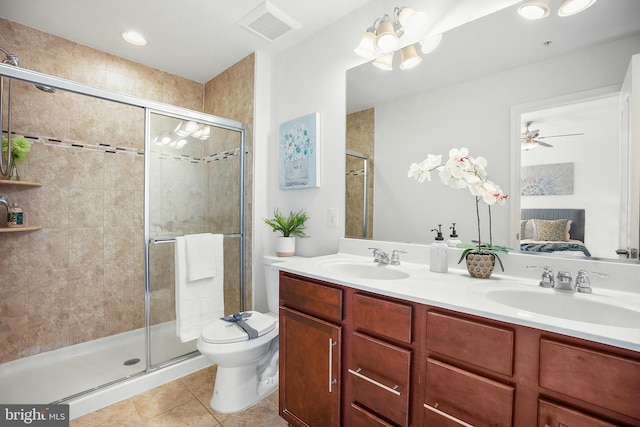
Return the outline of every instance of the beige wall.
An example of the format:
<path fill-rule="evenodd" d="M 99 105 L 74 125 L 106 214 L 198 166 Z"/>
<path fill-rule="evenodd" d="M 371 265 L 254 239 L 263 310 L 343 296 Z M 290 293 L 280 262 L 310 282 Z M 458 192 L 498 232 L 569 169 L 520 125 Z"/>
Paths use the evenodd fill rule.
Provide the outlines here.
<path fill-rule="evenodd" d="M 373 108 L 353 113 L 347 115 L 346 142 L 347 150 L 352 150 L 369 156 L 367 186 L 368 190 L 367 201 L 367 237 L 372 239 L 373 231 L 374 172 L 374 164 L 375 112 Z M 345 233 L 345 237 L 363 237 L 363 209 L 364 177 L 362 173 L 363 161 L 347 155 L 346 162 L 346 170 Z"/>
<path fill-rule="evenodd" d="M 144 115 L 143 110 L 58 91 L 54 94 L 46 94 L 25 83 L 14 84 L 13 128 L 17 133 L 32 137 L 32 149 L 26 162 L 19 165 L 20 179 L 40 182 L 43 187 L 19 190 L 0 185 L 0 194 L 6 194 L 11 202 L 16 201 L 24 209 L 27 224 L 43 225 L 40 231 L 0 234 L 0 347 L 0 362 L 6 361 L 98 338 L 144 326 L 143 196 L 144 156 Z M 92 49 L 0 18 L 0 46 L 19 56 L 21 67 L 99 87 L 198 111 L 204 111 L 204 85 Z M 166 300 L 163 308 L 172 309 Z"/>

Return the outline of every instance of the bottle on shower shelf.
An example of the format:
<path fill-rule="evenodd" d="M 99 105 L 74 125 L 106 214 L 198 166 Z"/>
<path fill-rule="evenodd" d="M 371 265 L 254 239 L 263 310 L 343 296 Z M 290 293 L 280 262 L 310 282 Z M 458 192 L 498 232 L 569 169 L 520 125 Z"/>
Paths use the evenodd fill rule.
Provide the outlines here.
<path fill-rule="evenodd" d="M 15 201 L 8 211 L 8 227 L 22 227 L 24 223 L 24 216 L 23 211 Z"/>

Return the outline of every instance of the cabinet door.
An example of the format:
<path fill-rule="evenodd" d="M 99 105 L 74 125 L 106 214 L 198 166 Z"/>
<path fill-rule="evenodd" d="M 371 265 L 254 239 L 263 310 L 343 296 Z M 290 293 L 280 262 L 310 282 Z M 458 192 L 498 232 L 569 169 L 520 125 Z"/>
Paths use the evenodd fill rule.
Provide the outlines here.
<path fill-rule="evenodd" d="M 292 425 L 326 427 L 340 425 L 340 393 L 341 327 L 286 308 L 280 308 L 280 415 Z"/>
<path fill-rule="evenodd" d="M 612 427 L 616 425 L 596 418 L 574 409 L 566 407 L 542 400 L 539 400 L 538 411 L 539 411 L 538 422 L 538 427 Z"/>

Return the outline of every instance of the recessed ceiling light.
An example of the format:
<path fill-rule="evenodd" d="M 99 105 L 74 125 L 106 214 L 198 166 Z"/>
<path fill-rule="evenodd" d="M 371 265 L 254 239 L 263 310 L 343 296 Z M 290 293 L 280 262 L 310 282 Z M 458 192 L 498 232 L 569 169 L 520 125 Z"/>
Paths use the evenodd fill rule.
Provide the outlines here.
<path fill-rule="evenodd" d="M 143 46 L 147 44 L 147 40 L 139 33 L 134 31 L 130 31 L 122 33 L 122 38 L 126 41 L 134 45 L 139 46 Z"/>
<path fill-rule="evenodd" d="M 531 20 L 540 19 L 548 16 L 550 11 L 549 7 L 545 1 L 529 0 L 522 4 L 518 9 L 518 13 L 523 17 Z"/>
<path fill-rule="evenodd" d="M 597 0 L 564 0 L 558 12 L 558 16 L 569 16 L 580 12 L 584 10 L 594 4 Z"/>

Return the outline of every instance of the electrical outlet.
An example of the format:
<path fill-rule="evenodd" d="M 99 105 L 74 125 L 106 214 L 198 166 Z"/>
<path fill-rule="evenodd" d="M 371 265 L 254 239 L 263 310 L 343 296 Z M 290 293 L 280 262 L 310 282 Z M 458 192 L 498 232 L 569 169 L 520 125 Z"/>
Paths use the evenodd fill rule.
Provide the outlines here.
<path fill-rule="evenodd" d="M 327 226 L 330 227 L 338 227 L 339 223 L 338 216 L 338 208 L 328 208 L 327 211 Z"/>

